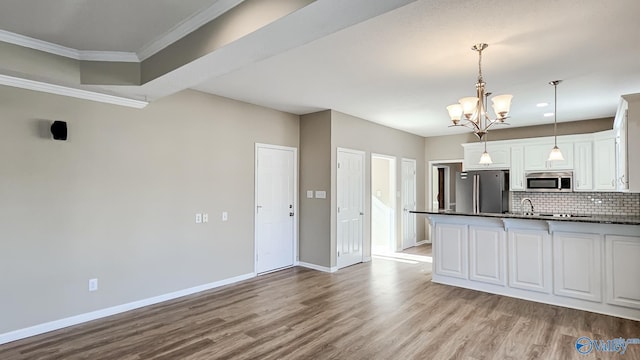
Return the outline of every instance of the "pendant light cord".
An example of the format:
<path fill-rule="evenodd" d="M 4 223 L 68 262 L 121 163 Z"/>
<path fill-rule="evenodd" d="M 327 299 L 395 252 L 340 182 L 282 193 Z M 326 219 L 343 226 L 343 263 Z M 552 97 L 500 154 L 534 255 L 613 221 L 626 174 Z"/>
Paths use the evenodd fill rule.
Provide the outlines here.
<path fill-rule="evenodd" d="M 557 82 L 554 82 L 554 146 L 557 147 Z"/>

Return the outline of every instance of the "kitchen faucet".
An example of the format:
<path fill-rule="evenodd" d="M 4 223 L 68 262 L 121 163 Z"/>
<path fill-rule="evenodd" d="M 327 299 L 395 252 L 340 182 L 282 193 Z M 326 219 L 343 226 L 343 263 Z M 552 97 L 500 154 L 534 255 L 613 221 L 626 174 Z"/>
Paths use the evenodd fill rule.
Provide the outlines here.
<path fill-rule="evenodd" d="M 534 213 L 534 207 L 530 198 L 524 198 L 521 200 L 521 204 L 522 214 L 525 215 L 533 215 Z M 524 210 L 524 206 L 523 206 L 525 201 L 528 201 L 531 209 L 530 213 L 525 212 Z"/>

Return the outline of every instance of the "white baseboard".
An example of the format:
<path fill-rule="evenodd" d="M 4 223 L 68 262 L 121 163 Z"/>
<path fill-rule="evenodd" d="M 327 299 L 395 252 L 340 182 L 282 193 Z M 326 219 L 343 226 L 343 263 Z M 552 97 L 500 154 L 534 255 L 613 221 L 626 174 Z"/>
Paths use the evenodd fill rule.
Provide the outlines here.
<path fill-rule="evenodd" d="M 335 272 L 339 269 L 336 267 L 327 267 L 309 263 L 298 261 L 297 265 L 308 268 L 320 271 L 331 273 Z"/>
<path fill-rule="evenodd" d="M 417 246 L 425 244 L 429 244 L 432 242 L 428 240 L 421 240 L 423 241 L 416 242 L 416 246 Z"/>
<path fill-rule="evenodd" d="M 14 341 L 37 335 L 75 325 L 136 309 L 185 296 L 238 282 L 255 277 L 256 273 L 250 273 L 182 290 L 128 303 L 86 313 L 37 325 L 5 333 L 0 335 L 0 345 Z"/>

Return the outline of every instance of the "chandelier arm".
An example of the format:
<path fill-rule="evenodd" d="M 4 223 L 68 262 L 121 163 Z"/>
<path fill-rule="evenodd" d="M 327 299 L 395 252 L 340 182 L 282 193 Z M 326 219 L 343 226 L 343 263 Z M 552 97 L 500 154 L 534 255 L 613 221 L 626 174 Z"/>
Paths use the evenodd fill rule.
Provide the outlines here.
<path fill-rule="evenodd" d="M 476 127 L 474 123 L 467 120 L 464 120 L 468 123 L 470 123 L 474 125 L 475 127 L 467 125 L 468 124 L 462 123 L 449 125 L 448 127 L 465 127 L 471 129 L 475 131 L 476 129 L 480 130 Z"/>

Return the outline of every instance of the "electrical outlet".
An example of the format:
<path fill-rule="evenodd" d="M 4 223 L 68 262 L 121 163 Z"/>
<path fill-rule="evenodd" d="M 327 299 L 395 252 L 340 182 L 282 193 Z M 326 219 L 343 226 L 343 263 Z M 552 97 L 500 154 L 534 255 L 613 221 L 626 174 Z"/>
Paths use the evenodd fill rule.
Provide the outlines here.
<path fill-rule="evenodd" d="M 90 292 L 97 291 L 98 289 L 98 279 L 96 278 L 92 278 L 94 279 L 89 279 L 88 288 L 88 289 Z"/>
<path fill-rule="evenodd" d="M 208 223 L 208 213 L 203 213 L 202 218 L 202 222 L 204 223 Z"/>
<path fill-rule="evenodd" d="M 200 213 L 196 213 L 195 216 L 195 223 L 197 224 L 202 223 L 202 214 Z"/>
<path fill-rule="evenodd" d="M 227 221 L 228 219 L 228 214 L 225 210 L 225 212 L 222 212 L 222 221 Z"/>

